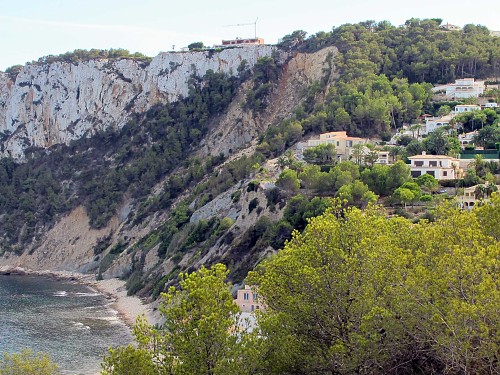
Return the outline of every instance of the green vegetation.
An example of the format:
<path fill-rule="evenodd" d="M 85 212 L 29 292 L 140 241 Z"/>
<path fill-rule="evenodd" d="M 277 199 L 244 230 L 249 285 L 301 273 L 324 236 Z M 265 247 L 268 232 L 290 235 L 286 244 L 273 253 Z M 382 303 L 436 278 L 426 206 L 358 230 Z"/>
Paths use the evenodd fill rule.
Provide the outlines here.
<path fill-rule="evenodd" d="M 484 108 L 484 109 L 475 111 L 467 112 L 462 113 L 454 117 L 450 123 L 452 125 L 461 124 L 465 132 L 468 132 L 480 129 L 488 125 L 498 126 L 500 119 L 500 115 L 496 111 L 492 109 Z"/>
<path fill-rule="evenodd" d="M 139 115 L 118 131 L 110 129 L 98 134 L 91 139 L 83 139 L 74 142 L 69 146 L 58 146 L 53 148 L 50 153 L 38 152 L 26 163 L 20 165 L 9 159 L 0 159 L 0 209 L 1 237 L 6 248 L 17 243 L 27 244 L 36 239 L 36 234 L 40 229 L 51 225 L 57 215 L 66 212 L 79 204 L 85 204 L 92 228 L 104 227 L 116 211 L 126 191 L 138 201 L 145 200 L 154 185 L 177 167 L 206 133 L 211 117 L 223 111 L 232 99 L 239 82 L 238 78 L 229 78 L 222 74 L 208 71 L 204 77 L 191 79 L 190 96 L 180 102 L 154 107 L 143 115 Z M 180 181 L 174 176 L 170 178 L 161 199 L 161 206 L 156 208 L 166 208 L 189 184 L 202 178 L 202 174 L 193 176 L 192 181 Z M 221 159 L 211 158 L 206 161 L 205 169 L 213 168 L 213 163 L 220 163 Z"/>
<path fill-rule="evenodd" d="M 312 219 L 302 234 L 296 233 L 284 249 L 262 263 L 248 278 L 266 309 L 256 316 L 258 325 L 252 333 L 237 325 L 239 314 L 230 294 L 231 285 L 225 282 L 229 272 L 220 264 L 181 277 L 180 290 L 172 288 L 165 294 L 161 309 L 166 321 L 162 327 L 150 327 L 140 318 L 134 330 L 137 345 L 113 349 L 103 362 L 103 374 L 124 374 L 129 363 L 134 373 L 163 374 L 337 374 L 466 373 L 489 374 L 498 372 L 499 316 L 496 312 L 500 303 L 500 287 L 498 273 L 500 198 L 499 194 L 492 196 L 492 202 L 467 213 L 446 205 L 437 208 L 435 223 L 423 221 L 415 223 L 401 217 L 388 219 L 381 208 L 370 206 L 363 211 L 356 208 L 343 208 L 335 201 L 323 215 Z"/>
<path fill-rule="evenodd" d="M 263 110 L 267 107 L 268 96 L 273 86 L 277 81 L 279 73 L 279 68 L 277 60 L 275 57 L 263 57 L 258 60 L 253 69 L 252 88 L 247 92 L 244 106 L 246 109 L 250 109 L 256 112 L 259 112 Z"/>
<path fill-rule="evenodd" d="M 52 362 L 51 358 L 47 354 L 41 353 L 35 353 L 30 350 L 26 349 L 18 353 L 11 354 L 5 353 L 0 358 L 0 375 L 56 375 L 61 373 L 58 370 L 58 366 Z"/>
<path fill-rule="evenodd" d="M 247 366 L 239 355 L 245 346 L 245 340 L 239 340 L 234 333 L 234 325 L 239 317 L 238 307 L 234 303 L 229 287 L 225 280 L 228 272 L 224 266 L 220 264 L 209 269 L 201 268 L 198 272 L 180 275 L 180 289 L 170 288 L 167 294 L 163 294 L 164 301 L 160 308 L 166 321 L 160 329 L 148 327 L 144 320 L 139 319 L 134 331 L 137 347 L 129 346 L 110 350 L 110 354 L 104 358 L 102 373 L 106 375 L 139 374 L 241 374 Z"/>
<path fill-rule="evenodd" d="M 316 51 L 329 45 L 336 45 L 342 53 L 338 63 L 344 74 L 350 77 L 360 76 L 367 73 L 384 74 L 391 78 L 405 76 L 412 82 L 449 83 L 460 77 L 479 77 L 498 76 L 500 67 L 500 39 L 491 35 L 486 27 L 469 24 L 459 31 L 445 31 L 439 27 L 441 19 L 421 19 L 413 18 L 406 21 L 405 26 L 395 27 L 387 21 L 376 22 L 371 20 L 354 24 L 346 24 L 333 28 L 331 32 L 320 32 L 307 38 L 302 34 L 293 48 L 302 51 Z M 285 36 L 284 41 L 290 39 Z"/>
<path fill-rule="evenodd" d="M 193 42 L 188 45 L 188 48 L 190 51 L 195 50 L 202 50 L 204 47 L 204 43 L 202 42 Z"/>
<path fill-rule="evenodd" d="M 105 50 L 95 49 L 87 50 L 79 49 L 59 55 L 48 55 L 30 63 L 34 65 L 48 64 L 56 62 L 63 62 L 75 64 L 95 59 L 109 59 L 113 60 L 120 59 L 129 59 L 147 63 L 148 63 L 153 59 L 138 52 L 130 53 L 128 50 L 119 48 L 120 49 L 113 49 Z"/>
<path fill-rule="evenodd" d="M 334 60 L 336 68 L 340 70 L 340 79 L 330 90 L 324 102 L 312 107 L 307 105 L 296 110 L 296 117 L 305 133 L 345 130 L 351 135 L 378 135 L 384 138 L 390 129 L 396 129 L 404 123 L 412 123 L 424 110 L 428 113 L 436 113 L 430 102 L 432 84 L 453 82 L 456 78 L 472 76 L 477 77 L 498 76 L 500 72 L 500 42 L 498 38 L 490 36 L 489 31 L 483 26 L 466 25 L 462 31 L 445 31 L 439 27 L 440 19 L 409 19 L 403 27 L 395 27 L 386 21 L 379 22 L 369 21 L 335 27 L 330 33 L 320 32 L 306 39 L 304 31 L 297 31 L 284 37 L 281 48 L 312 52 L 331 45 L 336 46 L 340 52 Z M 266 139 L 266 146 L 276 144 L 275 139 Z M 440 111 L 446 112 L 446 107 Z M 290 125 L 293 121 L 284 123 Z"/>
<path fill-rule="evenodd" d="M 251 283 L 258 285 L 258 292 L 268 309 L 260 321 L 263 337 L 272 348 L 268 364 L 277 373 L 336 373 L 340 374 L 361 373 L 460 373 L 472 372 L 485 374 L 498 371 L 498 315 L 494 311 L 500 302 L 500 285 L 495 270 L 498 266 L 498 243 L 490 223 L 486 229 L 483 223 L 500 218 L 500 196 L 496 195 L 493 204 L 468 213 L 445 207 L 439 209 L 435 223 L 421 222 L 414 224 L 403 218 L 387 219 L 383 211 L 373 208 L 362 211 L 355 209 L 340 210 L 336 208 L 312 220 L 302 235 L 296 235 L 283 251 L 265 262 L 250 278 Z"/>

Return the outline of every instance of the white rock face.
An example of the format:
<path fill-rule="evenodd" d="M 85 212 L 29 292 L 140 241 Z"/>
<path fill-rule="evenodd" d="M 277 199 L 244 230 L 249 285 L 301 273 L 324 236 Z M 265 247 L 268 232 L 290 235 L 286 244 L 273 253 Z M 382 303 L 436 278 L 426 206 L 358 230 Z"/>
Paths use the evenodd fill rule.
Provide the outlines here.
<path fill-rule="evenodd" d="M 16 159 L 23 159 L 26 148 L 34 146 L 43 148 L 81 138 L 90 136 L 99 130 L 110 127 L 120 128 L 126 123 L 131 114 L 148 110 L 153 104 L 175 101 L 188 94 L 188 80 L 194 74 L 202 77 L 209 69 L 235 75 L 242 61 L 246 59 L 248 67 L 252 67 L 259 58 L 271 55 L 276 48 L 272 46 L 248 46 L 250 47 L 228 49 L 218 52 L 209 52 L 161 53 L 148 64 L 127 59 L 115 60 L 92 60 L 74 65 L 69 63 L 59 62 L 42 65 L 29 65 L 24 67 L 14 82 L 4 72 L 0 74 L 0 156 L 10 156 Z"/>

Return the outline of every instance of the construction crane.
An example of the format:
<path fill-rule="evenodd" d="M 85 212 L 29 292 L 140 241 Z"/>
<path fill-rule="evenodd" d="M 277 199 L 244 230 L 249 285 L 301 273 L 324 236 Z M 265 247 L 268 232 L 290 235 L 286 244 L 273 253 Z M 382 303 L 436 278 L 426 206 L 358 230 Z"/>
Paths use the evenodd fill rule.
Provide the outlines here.
<path fill-rule="evenodd" d="M 229 25 L 224 25 L 224 27 L 231 27 L 248 26 L 253 25 L 254 27 L 254 37 L 257 38 L 257 26 L 258 16 L 255 21 L 252 23 L 245 23 Z"/>

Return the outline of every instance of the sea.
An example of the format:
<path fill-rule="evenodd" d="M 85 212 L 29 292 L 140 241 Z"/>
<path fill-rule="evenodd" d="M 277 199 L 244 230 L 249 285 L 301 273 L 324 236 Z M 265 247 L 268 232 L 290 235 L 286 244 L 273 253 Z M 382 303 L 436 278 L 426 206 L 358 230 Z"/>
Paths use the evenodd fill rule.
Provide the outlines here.
<path fill-rule="evenodd" d="M 44 352 L 49 354 L 54 362 L 58 364 L 62 374 L 71 374 L 94 375 L 100 372 L 100 364 L 104 355 L 108 352 L 108 348 L 127 344 L 133 341 L 130 329 L 120 320 L 116 311 L 112 309 L 110 300 L 100 293 L 87 286 L 67 280 L 61 281 L 46 277 L 9 275 L 0 277 L 0 353 L 17 353 L 26 347 L 36 352 Z"/>

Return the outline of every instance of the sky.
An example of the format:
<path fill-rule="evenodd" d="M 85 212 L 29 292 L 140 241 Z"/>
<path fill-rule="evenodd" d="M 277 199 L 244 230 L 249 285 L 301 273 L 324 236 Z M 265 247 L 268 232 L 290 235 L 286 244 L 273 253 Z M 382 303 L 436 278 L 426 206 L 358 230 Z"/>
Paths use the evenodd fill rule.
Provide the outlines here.
<path fill-rule="evenodd" d="M 476 3 L 465 0 L 381 0 L 377 1 L 359 0 L 355 1 L 337 0 L 257 0 L 239 1 L 231 0 L 62 0 L 0 0 L 0 70 L 4 71 L 7 67 L 28 62 L 50 54 L 55 55 L 78 49 L 98 49 L 121 48 L 154 56 L 163 51 L 179 50 L 192 42 L 202 41 L 206 45 L 220 44 L 222 39 L 254 36 L 254 23 L 256 22 L 257 36 L 264 38 L 266 43 L 274 44 L 282 37 L 296 30 L 303 30 L 311 34 L 321 31 L 329 31 L 335 26 L 369 20 L 381 21 L 386 19 L 396 26 L 402 24 L 409 18 L 441 18 L 446 22 L 461 26 L 470 23 L 487 26 L 491 30 L 500 30 L 500 2 L 496 0 L 486 0 Z"/>

